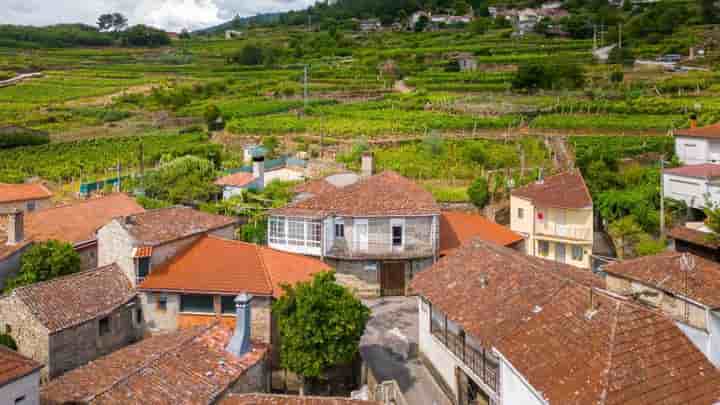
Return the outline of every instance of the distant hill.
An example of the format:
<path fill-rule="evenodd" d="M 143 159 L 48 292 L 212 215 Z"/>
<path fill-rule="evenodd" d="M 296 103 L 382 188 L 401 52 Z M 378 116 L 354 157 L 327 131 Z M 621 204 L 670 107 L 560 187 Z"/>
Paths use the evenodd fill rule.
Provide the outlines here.
<path fill-rule="evenodd" d="M 242 29 L 252 24 L 267 24 L 276 23 L 280 20 L 280 16 L 286 13 L 267 13 L 254 16 L 246 17 L 235 17 L 234 19 L 218 25 L 198 30 L 192 32 L 192 34 L 207 35 L 222 33 L 227 30 Z"/>

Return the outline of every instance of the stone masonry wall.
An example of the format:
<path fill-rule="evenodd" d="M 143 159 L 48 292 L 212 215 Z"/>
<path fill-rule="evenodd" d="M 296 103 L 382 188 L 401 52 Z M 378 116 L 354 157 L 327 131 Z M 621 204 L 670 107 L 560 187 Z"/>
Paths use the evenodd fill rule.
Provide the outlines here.
<path fill-rule="evenodd" d="M 98 230 L 97 234 L 98 246 L 98 266 L 104 266 L 115 263 L 121 268 L 134 285 L 136 280 L 135 275 L 135 266 L 132 254 L 134 240 L 120 224 L 117 220 L 113 220 Z"/>
<path fill-rule="evenodd" d="M 267 359 L 263 359 L 258 362 L 247 370 L 230 389 L 229 391 L 236 394 L 253 393 L 264 393 L 269 392 L 270 371 Z"/>
<path fill-rule="evenodd" d="M 28 307 L 20 300 L 12 295 L 0 297 L 0 332 L 9 334 L 16 342 L 18 346 L 18 352 L 43 364 L 47 365 L 49 360 L 49 337 L 48 330 L 34 318 Z M 47 366 L 42 371 L 43 375 L 47 375 Z"/>

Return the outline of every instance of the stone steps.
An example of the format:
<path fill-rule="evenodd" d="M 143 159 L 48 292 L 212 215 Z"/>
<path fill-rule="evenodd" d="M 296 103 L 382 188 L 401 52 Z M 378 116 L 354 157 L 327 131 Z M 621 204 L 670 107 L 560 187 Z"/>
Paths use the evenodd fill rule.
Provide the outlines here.
<path fill-rule="evenodd" d="M 353 275 L 347 274 L 336 273 L 336 279 L 337 283 L 346 287 L 352 291 L 354 295 L 360 299 L 368 299 L 380 297 L 380 290 L 379 286 L 373 285 L 364 281 Z"/>

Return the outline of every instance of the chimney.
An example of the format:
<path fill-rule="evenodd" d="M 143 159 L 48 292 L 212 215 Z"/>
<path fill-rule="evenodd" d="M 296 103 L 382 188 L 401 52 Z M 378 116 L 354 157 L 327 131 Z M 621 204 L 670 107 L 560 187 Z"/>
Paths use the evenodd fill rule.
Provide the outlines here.
<path fill-rule="evenodd" d="M 368 151 L 362 153 L 361 168 L 361 177 L 371 177 L 374 173 L 374 157 L 372 152 Z"/>
<path fill-rule="evenodd" d="M 690 128 L 697 128 L 697 117 L 694 113 L 690 115 Z"/>
<path fill-rule="evenodd" d="M 265 178 L 264 180 L 265 164 L 265 159 L 264 155 L 260 155 L 256 156 L 253 156 L 253 177 L 256 181 L 256 189 L 261 192 L 264 188 L 264 186 Z"/>
<path fill-rule="evenodd" d="M 251 343 L 250 339 L 251 331 L 251 305 L 252 295 L 246 293 L 242 293 L 236 297 L 234 301 L 236 305 L 236 326 L 235 331 L 226 349 L 229 353 L 239 357 L 249 352 L 251 348 Z"/>
<path fill-rule="evenodd" d="M 7 245 L 16 245 L 20 243 L 24 240 L 24 212 L 18 209 L 16 209 L 8 214 L 7 239 Z"/>

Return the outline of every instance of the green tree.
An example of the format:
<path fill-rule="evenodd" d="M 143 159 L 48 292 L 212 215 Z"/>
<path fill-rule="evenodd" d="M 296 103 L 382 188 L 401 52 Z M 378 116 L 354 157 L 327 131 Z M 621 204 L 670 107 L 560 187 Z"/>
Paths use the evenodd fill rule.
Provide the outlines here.
<path fill-rule="evenodd" d="M 258 46 L 254 44 L 248 44 L 241 49 L 238 53 L 231 57 L 231 61 L 240 65 L 255 66 L 263 64 L 263 49 Z"/>
<path fill-rule="evenodd" d="M 720 207 L 712 205 L 708 205 L 703 211 L 706 216 L 705 225 L 709 228 L 711 232 L 707 235 L 708 242 L 716 243 L 720 241 Z"/>
<path fill-rule="evenodd" d="M 430 23 L 430 21 L 428 17 L 424 15 L 423 15 L 418 18 L 418 19 L 413 28 L 415 32 L 423 32 L 427 28 Z"/>
<path fill-rule="evenodd" d="M 204 112 L 204 118 L 209 131 L 220 130 L 224 128 L 224 124 L 220 110 L 215 104 L 208 104 Z"/>
<path fill-rule="evenodd" d="M 622 48 L 618 47 L 613 48 L 610 52 L 608 56 L 608 63 L 621 65 L 626 66 L 633 66 L 635 62 L 635 57 L 633 51 L 628 47 L 626 46 Z"/>
<path fill-rule="evenodd" d="M 262 145 L 267 151 L 269 157 L 275 157 L 280 143 L 277 137 L 273 135 L 268 136 L 263 137 L 262 141 Z"/>
<path fill-rule="evenodd" d="M 327 370 L 335 366 L 349 363 L 356 357 L 360 341 L 371 312 L 346 288 L 336 283 L 334 273 L 325 271 L 315 276 L 312 281 L 299 283 L 293 286 L 283 285 L 284 295 L 273 304 L 272 311 L 278 322 L 282 343 L 280 347 L 281 366 L 299 375 L 302 380 L 300 395 L 304 395 L 305 380 L 322 377 Z"/>
<path fill-rule="evenodd" d="M 619 247 L 618 255 L 621 259 L 625 257 L 628 251 L 629 244 L 630 246 L 642 232 L 642 229 L 633 215 L 629 215 L 611 223 L 608 228 L 609 234 L 618 241 Z"/>
<path fill-rule="evenodd" d="M 68 275 L 80 271 L 81 261 L 79 254 L 75 251 L 71 244 L 54 240 L 33 244 L 21 257 L 21 265 L 19 273 L 14 277 L 9 278 L 6 284 L 5 291 L 8 292 L 20 286 L 32 284 L 53 279 L 57 277 Z"/>
<path fill-rule="evenodd" d="M 128 22 L 127 18 L 122 14 L 117 12 L 116 12 L 112 14 L 112 28 L 115 32 L 119 32 L 127 28 Z"/>
<path fill-rule="evenodd" d="M 155 171 L 148 173 L 144 180 L 146 195 L 151 198 L 170 202 L 175 204 L 205 202 L 210 200 L 217 192 L 217 188 L 213 183 L 216 177 L 216 172 L 212 161 L 193 156 L 183 156 L 164 163 Z"/>
<path fill-rule="evenodd" d="M 487 30 L 491 27 L 492 23 L 489 18 L 478 17 L 471 22 L 468 27 L 470 31 L 476 34 L 481 35 L 487 32 Z"/>
<path fill-rule="evenodd" d="M 17 351 L 18 347 L 15 341 L 10 335 L 6 334 L 0 333 L 0 346 L 4 346 L 12 350 Z"/>
<path fill-rule="evenodd" d="M 637 237 L 638 241 L 635 247 L 635 251 L 638 256 L 648 256 L 658 254 L 664 251 L 666 247 L 665 239 L 658 240 L 653 238 L 648 234 L 642 233 Z"/>
<path fill-rule="evenodd" d="M 143 25 L 135 25 L 123 33 L 124 41 L 125 44 L 130 46 L 147 47 L 152 47 L 169 45 L 171 41 L 167 33 L 164 31 Z"/>
<path fill-rule="evenodd" d="M 113 15 L 108 13 L 109 14 L 103 14 L 98 17 L 97 25 L 100 31 L 107 31 L 111 29 L 113 27 L 114 19 Z"/>
<path fill-rule="evenodd" d="M 477 207 L 481 209 L 485 207 L 490 200 L 490 196 L 488 183 L 486 179 L 482 177 L 478 177 L 470 186 L 468 189 L 468 195 L 472 203 Z"/>

